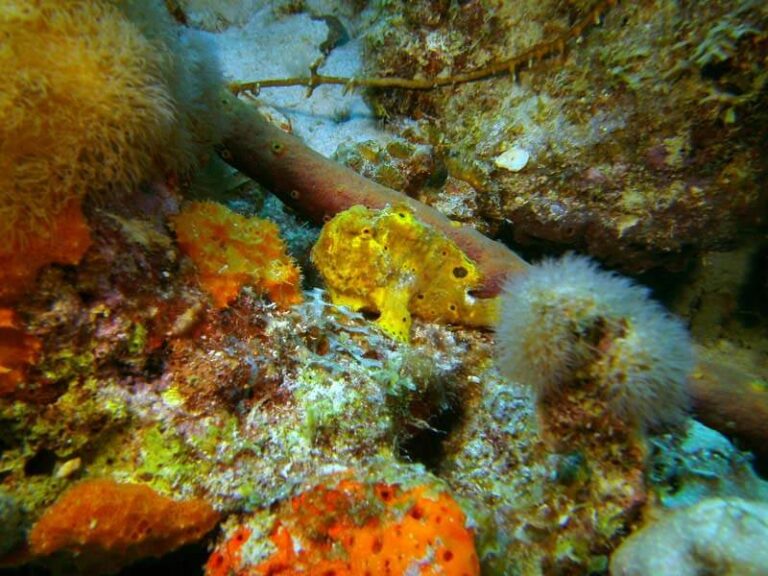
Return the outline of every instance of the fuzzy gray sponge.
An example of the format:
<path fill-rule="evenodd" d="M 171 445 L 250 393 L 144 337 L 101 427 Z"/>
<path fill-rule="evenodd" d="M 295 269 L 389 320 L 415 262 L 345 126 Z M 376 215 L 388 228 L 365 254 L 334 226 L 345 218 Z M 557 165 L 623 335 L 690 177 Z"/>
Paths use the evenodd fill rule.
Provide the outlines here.
<path fill-rule="evenodd" d="M 612 410 L 642 426 L 658 426 L 679 423 L 685 415 L 688 399 L 686 390 L 687 378 L 693 366 L 692 346 L 686 328 L 659 304 L 650 299 L 649 290 L 613 273 L 601 270 L 589 258 L 568 255 L 558 260 L 548 260 L 532 267 L 528 274 L 515 277 L 506 284 L 502 298 L 502 313 L 496 336 L 498 366 L 504 376 L 533 388 L 539 398 L 573 381 L 578 373 L 587 373 L 604 387 Z"/>

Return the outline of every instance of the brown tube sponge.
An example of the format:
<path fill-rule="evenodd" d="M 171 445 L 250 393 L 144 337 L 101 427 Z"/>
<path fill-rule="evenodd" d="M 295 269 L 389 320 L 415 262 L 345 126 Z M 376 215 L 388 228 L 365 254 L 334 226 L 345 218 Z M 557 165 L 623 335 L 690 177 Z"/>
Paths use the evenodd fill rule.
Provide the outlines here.
<path fill-rule="evenodd" d="M 310 149 L 297 138 L 281 131 L 270 124 L 254 109 L 230 96 L 223 96 L 224 108 L 228 118 L 227 127 L 219 152 L 224 160 L 259 182 L 276 194 L 288 205 L 315 222 L 322 222 L 355 205 L 361 205 L 374 209 L 382 209 L 388 205 L 405 204 L 420 221 L 439 230 L 459 246 L 477 265 L 483 277 L 480 296 L 493 296 L 499 293 L 505 278 L 526 271 L 529 265 L 501 243 L 492 240 L 471 227 L 458 225 L 436 210 L 406 195 L 368 180 L 350 169 L 335 163 Z"/>

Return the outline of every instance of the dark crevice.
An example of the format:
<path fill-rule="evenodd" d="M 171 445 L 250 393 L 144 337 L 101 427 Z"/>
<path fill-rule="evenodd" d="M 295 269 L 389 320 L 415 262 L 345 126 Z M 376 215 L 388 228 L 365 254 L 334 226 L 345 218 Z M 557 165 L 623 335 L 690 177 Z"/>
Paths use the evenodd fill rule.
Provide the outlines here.
<path fill-rule="evenodd" d="M 421 463 L 429 470 L 434 472 L 440 467 L 445 455 L 445 443 L 450 437 L 452 432 L 457 429 L 463 418 L 462 407 L 455 403 L 430 419 L 428 427 L 416 430 L 409 438 L 401 443 L 398 448 L 398 457 L 407 461 Z"/>

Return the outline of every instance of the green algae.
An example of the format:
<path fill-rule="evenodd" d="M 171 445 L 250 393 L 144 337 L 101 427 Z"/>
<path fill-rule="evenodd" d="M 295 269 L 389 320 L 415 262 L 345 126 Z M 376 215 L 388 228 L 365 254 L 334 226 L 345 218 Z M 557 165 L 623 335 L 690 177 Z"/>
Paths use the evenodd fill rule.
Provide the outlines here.
<path fill-rule="evenodd" d="M 51 382 L 70 382 L 85 374 L 91 374 L 94 368 L 94 357 L 92 352 L 88 351 L 77 352 L 73 349 L 66 348 L 59 351 L 46 355 L 38 366 L 42 373 L 45 379 Z"/>
<path fill-rule="evenodd" d="M 138 452 L 138 460 L 134 473 L 136 478 L 149 482 L 156 488 L 172 493 L 176 492 L 179 487 L 195 482 L 196 478 L 206 473 L 206 461 L 193 457 L 188 447 L 178 435 L 163 429 L 162 424 L 143 431 L 141 442 Z"/>
<path fill-rule="evenodd" d="M 132 356 L 140 355 L 146 349 L 148 333 L 146 326 L 141 323 L 137 322 L 133 324 L 128 333 L 128 337 L 126 343 L 126 351 Z"/>

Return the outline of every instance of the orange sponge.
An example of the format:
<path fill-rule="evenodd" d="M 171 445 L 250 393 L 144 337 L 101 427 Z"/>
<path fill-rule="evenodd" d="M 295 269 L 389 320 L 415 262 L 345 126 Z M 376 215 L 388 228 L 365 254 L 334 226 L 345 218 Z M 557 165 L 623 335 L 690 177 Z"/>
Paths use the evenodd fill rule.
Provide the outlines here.
<path fill-rule="evenodd" d="M 5 308 L 0 308 L 0 397 L 11 395 L 15 391 L 18 384 L 25 379 L 25 367 L 35 362 L 41 347 L 41 342 L 36 338 L 23 332 L 19 327 L 18 320 L 13 310 Z"/>
<path fill-rule="evenodd" d="M 19 238 L 9 240 L 6 249 L 0 249 L 0 303 L 8 303 L 20 297 L 33 283 L 39 270 L 50 263 L 77 264 L 91 244 L 90 230 L 81 211 L 79 201 L 72 200 L 60 210 L 49 214 L 49 223 L 45 232 L 29 236 L 23 240 Z"/>
<path fill-rule="evenodd" d="M 199 500 L 175 501 L 159 494 L 146 485 L 120 483 L 107 479 L 94 479 L 82 482 L 67 490 L 43 515 L 33 527 L 29 536 L 30 549 L 34 555 L 44 556 L 63 551 L 70 552 L 81 569 L 88 571 L 113 572 L 134 561 L 149 556 L 160 556 L 185 544 L 198 540 L 215 526 L 219 516 L 206 501 Z"/>
<path fill-rule="evenodd" d="M 398 576 L 403 574 L 472 576 L 481 573 L 472 532 L 468 527 L 465 515 L 454 499 L 446 492 L 432 493 L 425 485 L 404 490 L 396 485 L 381 484 L 369 485 L 345 479 L 333 488 L 319 486 L 292 499 L 279 508 L 270 538 L 275 550 L 269 557 L 250 564 L 244 557 L 243 546 L 253 535 L 246 529 L 241 528 L 211 556 L 206 567 L 206 576 L 243 575 L 280 575 L 389 576 Z"/>
<path fill-rule="evenodd" d="M 251 285 L 264 292 L 279 306 L 283 308 L 302 301 L 300 271 L 292 259 L 287 253 L 276 224 L 270 221 L 256 218 L 247 218 L 232 211 L 220 204 L 208 202 L 192 202 L 173 220 L 180 248 L 194 261 L 197 267 L 201 284 L 211 295 L 217 307 L 225 307 L 236 298 L 243 285 Z"/>

